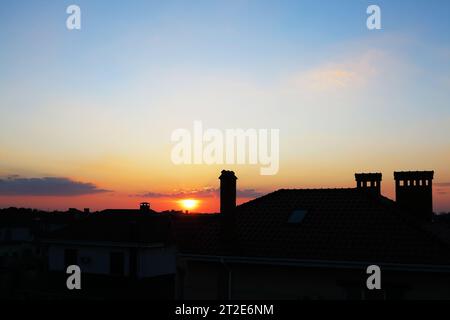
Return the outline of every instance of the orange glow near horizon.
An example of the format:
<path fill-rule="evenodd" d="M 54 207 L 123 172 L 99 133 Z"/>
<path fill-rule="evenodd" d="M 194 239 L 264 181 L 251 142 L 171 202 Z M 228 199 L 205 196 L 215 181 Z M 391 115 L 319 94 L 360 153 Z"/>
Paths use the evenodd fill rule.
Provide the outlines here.
<path fill-rule="evenodd" d="M 139 209 L 139 203 L 145 201 L 150 202 L 151 208 L 156 211 L 173 210 L 183 210 L 193 211 L 201 213 L 218 213 L 220 206 L 220 199 L 217 197 L 208 197 L 179 199 L 167 197 L 168 198 L 160 198 L 142 197 L 144 198 L 130 197 L 127 193 L 121 194 L 112 194 L 106 193 L 101 194 L 67 197 L 43 196 L 0 196 L 0 208 L 18 207 L 38 209 L 48 211 L 59 210 L 64 211 L 70 208 L 77 208 L 81 210 L 84 208 L 89 208 L 93 211 L 100 211 L 106 209 Z M 436 185 L 433 191 L 434 212 L 448 212 L 448 208 L 450 204 L 450 194 L 445 187 Z M 394 200 L 395 198 L 395 192 L 391 186 L 383 186 L 382 194 Z M 239 197 L 236 203 L 241 204 L 253 199 Z M 276 190 L 277 188 L 266 191 L 268 192 Z M 346 186 L 351 188 L 351 185 Z"/>
<path fill-rule="evenodd" d="M 217 213 L 220 209 L 220 197 L 217 191 L 220 185 L 217 179 L 219 169 L 215 167 L 197 167 L 187 170 L 178 167 L 168 171 L 168 178 L 159 175 L 162 171 L 150 171 L 156 173 L 150 177 L 134 173 L 126 179 L 120 175 L 116 178 L 113 174 L 106 180 L 99 176 L 79 176 L 63 173 L 54 176 L 68 176 L 73 181 L 89 182 L 96 186 L 100 191 L 92 194 L 68 196 L 36 195 L 0 195 L 0 208 L 19 207 L 37 209 L 48 211 L 65 211 L 69 208 L 76 208 L 82 210 L 88 207 L 92 212 L 108 209 L 139 209 L 139 202 L 149 202 L 152 209 L 159 212 L 163 211 L 178 210 L 200 213 Z M 233 168 L 239 178 L 238 190 L 252 189 L 264 194 L 283 188 L 321 188 L 354 187 L 355 183 L 352 171 L 371 171 L 370 167 L 354 170 L 355 164 L 335 171 L 332 166 L 326 167 L 321 172 L 315 171 L 312 165 L 300 165 L 305 171 L 295 171 L 294 166 L 288 163 L 286 167 L 287 173 L 271 177 L 261 177 L 258 172 L 253 172 L 248 169 Z M 450 207 L 450 187 L 446 184 L 448 172 L 439 170 L 439 175 L 433 183 L 433 200 L 435 212 L 448 212 Z M 382 194 L 395 201 L 395 186 L 392 174 L 384 174 L 382 189 Z M 255 196 L 248 197 L 238 194 L 237 204 L 241 204 L 253 199 Z M 388 168 L 379 171 L 392 172 L 396 168 Z"/>

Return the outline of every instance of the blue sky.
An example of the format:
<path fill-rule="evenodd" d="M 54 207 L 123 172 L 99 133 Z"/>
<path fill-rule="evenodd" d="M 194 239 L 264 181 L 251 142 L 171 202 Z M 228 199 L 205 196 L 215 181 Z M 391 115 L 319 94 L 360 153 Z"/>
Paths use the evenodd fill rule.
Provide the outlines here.
<path fill-rule="evenodd" d="M 173 168 L 168 158 L 170 151 L 170 134 L 175 128 L 192 126 L 193 120 L 202 120 L 206 126 L 218 128 L 281 128 L 281 169 L 279 175 L 264 179 L 255 175 L 257 168 L 236 168 L 254 184 L 247 187 L 267 190 L 289 186 L 351 186 L 353 171 L 381 170 L 389 176 L 394 169 L 436 169 L 438 183 L 450 182 L 450 107 L 450 1 L 270 1 L 266 0 L 244 1 L 16 1 L 3 0 L 0 6 L 0 156 L 0 175 L 18 174 L 24 177 L 70 177 L 124 194 L 149 191 L 145 186 L 164 183 L 156 192 L 166 192 L 171 188 L 196 188 L 212 185 L 219 168 Z M 82 14 L 82 28 L 79 32 L 66 30 L 66 7 L 71 4 L 80 5 Z M 369 4 L 379 4 L 382 15 L 382 30 L 370 31 L 366 28 L 366 9 Z M 445 190 L 438 196 L 439 209 L 450 209 L 450 197 Z M 392 183 L 387 180 L 386 193 L 392 196 Z M 195 185 L 185 185 L 194 176 L 200 176 Z"/>
<path fill-rule="evenodd" d="M 142 70 L 142 63 L 152 68 L 177 65 L 223 67 L 237 67 L 256 72 L 269 68 L 273 73 L 282 68 L 292 67 L 291 63 L 301 58 L 313 62 L 327 57 L 330 46 L 353 39 L 375 37 L 380 34 L 368 32 L 365 26 L 365 8 L 374 1 L 270 1 L 266 0 L 244 1 L 128 1 L 126 5 L 121 1 L 3 1 L 0 16 L 2 42 L 8 50 L 3 50 L 2 58 L 16 60 L 18 55 L 23 58 L 42 53 L 54 55 L 53 66 L 72 71 L 77 70 L 85 75 L 83 67 L 89 62 L 89 53 L 103 53 L 103 60 L 97 61 L 99 69 L 111 62 L 127 60 L 126 68 L 129 72 L 133 65 Z M 450 5 L 447 1 L 406 1 L 393 0 L 376 2 L 382 10 L 383 33 L 402 33 L 413 35 L 438 45 L 448 43 L 450 23 L 448 17 Z M 65 29 L 65 8 L 74 2 L 82 8 L 83 31 L 70 33 Z M 13 62 L 10 66 L 15 71 L 17 67 Z M 119 47 L 124 44 L 131 47 Z"/>

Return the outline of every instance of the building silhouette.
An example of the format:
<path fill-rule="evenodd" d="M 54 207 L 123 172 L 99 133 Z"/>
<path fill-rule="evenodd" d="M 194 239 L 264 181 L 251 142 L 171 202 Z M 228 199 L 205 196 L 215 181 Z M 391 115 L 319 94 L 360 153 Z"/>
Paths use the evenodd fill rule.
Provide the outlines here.
<path fill-rule="evenodd" d="M 385 299 L 450 298 L 450 257 L 449 242 L 442 238 L 433 226 L 431 210 L 432 206 L 431 192 L 433 172 L 395 172 L 397 202 L 381 196 L 382 173 L 355 173 L 356 188 L 326 189 L 281 189 L 238 206 L 231 210 L 230 206 L 235 202 L 236 179 L 233 172 L 223 171 L 220 177 L 221 187 L 221 214 L 213 217 L 203 215 L 177 216 L 175 220 L 179 247 L 177 281 L 177 295 L 181 299 Z M 379 265 L 383 273 L 383 283 L 382 290 L 369 291 L 366 286 L 366 268 L 370 265 Z"/>
<path fill-rule="evenodd" d="M 281 189 L 236 206 L 237 178 L 233 171 L 222 170 L 220 177 L 220 212 L 216 214 L 187 214 L 180 211 L 155 212 L 147 202 L 141 203 L 138 209 L 109 209 L 98 212 L 71 210 L 67 212 L 47 212 L 13 208 L 0 210 L 0 266 L 2 273 L 0 280 L 0 297 L 63 299 L 81 298 L 100 299 L 130 298 L 149 299 L 443 299 L 450 299 L 450 224 L 445 216 L 432 215 L 432 187 L 433 171 L 394 172 L 396 195 L 395 201 L 381 195 L 382 173 L 355 173 L 355 188 L 305 189 Z M 77 264 L 83 272 L 83 291 L 70 293 L 65 286 L 67 266 Z M 382 290 L 368 290 L 366 284 L 368 265 L 378 265 L 382 272 Z"/>

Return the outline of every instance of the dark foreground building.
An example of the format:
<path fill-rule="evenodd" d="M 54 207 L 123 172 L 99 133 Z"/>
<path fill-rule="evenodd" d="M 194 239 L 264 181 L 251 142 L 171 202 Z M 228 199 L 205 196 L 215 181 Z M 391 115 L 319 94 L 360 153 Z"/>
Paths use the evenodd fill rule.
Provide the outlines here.
<path fill-rule="evenodd" d="M 147 202 L 136 210 L 106 210 L 99 212 L 80 211 L 73 209 L 68 212 L 52 213 L 13 208 L 0 210 L 0 298 L 38 299 L 175 299 L 450 299 L 450 228 L 447 219 L 435 216 L 432 211 L 432 171 L 394 173 L 396 188 L 396 202 L 381 195 L 381 173 L 360 173 L 355 175 L 356 187 L 341 189 L 281 189 L 236 207 L 237 179 L 233 171 L 222 171 L 220 178 L 221 213 L 217 214 L 185 214 L 173 211 L 159 213 L 152 210 Z M 69 290 L 66 285 L 67 266 L 76 265 L 82 270 L 81 290 Z M 367 290 L 367 267 L 375 264 L 381 268 L 381 290 Z"/>
<path fill-rule="evenodd" d="M 142 203 L 140 210 L 105 210 L 73 224 L 68 227 L 48 235 L 42 242 L 48 257 L 48 287 L 47 296 L 52 297 L 73 297 L 95 299 L 173 299 L 174 295 L 175 266 L 176 248 L 172 238 L 170 216 L 160 214 L 150 209 L 148 203 Z M 69 265 L 78 265 L 82 271 L 82 290 L 68 290 L 66 284 L 67 275 L 66 270 Z"/>
<path fill-rule="evenodd" d="M 425 299 L 450 299 L 450 247 L 432 230 L 432 184 L 433 172 L 395 172 L 397 202 L 380 195 L 381 173 L 356 174 L 357 187 L 344 189 L 282 189 L 235 207 L 236 179 L 233 172 L 223 171 L 221 177 L 221 213 L 216 216 L 195 215 L 176 217 L 175 223 L 178 236 L 179 252 L 177 266 L 177 297 L 181 299 Z M 366 268 L 371 265 L 377 265 L 381 268 L 382 290 L 368 290 Z"/>
<path fill-rule="evenodd" d="M 4 298 L 23 299 L 33 297 L 47 287 L 46 277 L 47 273 L 47 257 L 42 245 L 41 240 L 45 234 L 54 232 L 63 229 L 72 223 L 81 219 L 81 212 L 74 210 L 70 210 L 66 212 L 46 212 L 37 210 L 12 208 L 0 209 L 0 299 Z M 88 217 L 89 213 L 85 213 L 83 217 Z"/>

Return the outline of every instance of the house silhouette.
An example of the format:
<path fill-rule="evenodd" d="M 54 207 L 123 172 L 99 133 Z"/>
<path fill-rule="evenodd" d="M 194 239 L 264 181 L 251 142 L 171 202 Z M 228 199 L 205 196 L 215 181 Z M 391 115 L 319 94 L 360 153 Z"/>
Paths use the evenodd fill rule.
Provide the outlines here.
<path fill-rule="evenodd" d="M 233 172 L 223 170 L 220 177 L 221 189 L 221 213 L 216 216 L 194 215 L 178 215 L 175 220 L 180 254 L 178 256 L 178 298 L 183 299 L 206 299 L 210 298 L 233 299 L 350 299 L 386 298 L 391 299 L 438 298 L 450 298 L 450 293 L 447 289 L 450 283 L 450 252 L 448 244 L 432 230 L 432 171 L 395 172 L 396 190 L 396 202 L 381 195 L 382 173 L 355 173 L 356 187 L 336 189 L 281 189 L 238 206 L 234 206 L 236 199 L 236 178 Z M 366 268 L 370 265 L 379 265 L 383 273 L 382 290 L 369 291 L 366 286 Z"/>
<path fill-rule="evenodd" d="M 1 256 L 0 262 L 6 283 L 1 282 L 0 296 L 70 299 L 74 298 L 217 299 L 450 299 L 450 229 L 446 219 L 438 219 L 432 212 L 432 187 L 433 171 L 400 171 L 394 173 L 396 196 L 395 202 L 381 194 L 382 173 L 355 173 L 355 188 L 305 189 L 281 189 L 236 206 L 238 180 L 234 172 L 223 170 L 220 176 L 220 212 L 216 214 L 187 214 L 180 211 L 156 212 L 145 201 L 136 209 L 109 209 L 98 212 L 82 211 L 71 209 L 67 212 L 41 212 L 34 210 L 9 208 L 0 211 L 0 243 L 8 256 Z M 65 283 L 67 276 L 65 269 L 72 264 L 79 265 L 83 273 L 82 291 L 68 292 Z M 372 265 L 380 266 L 382 275 L 381 290 L 368 290 L 366 268 Z M 27 273 L 19 270 L 33 270 L 37 277 L 31 282 Z"/>

